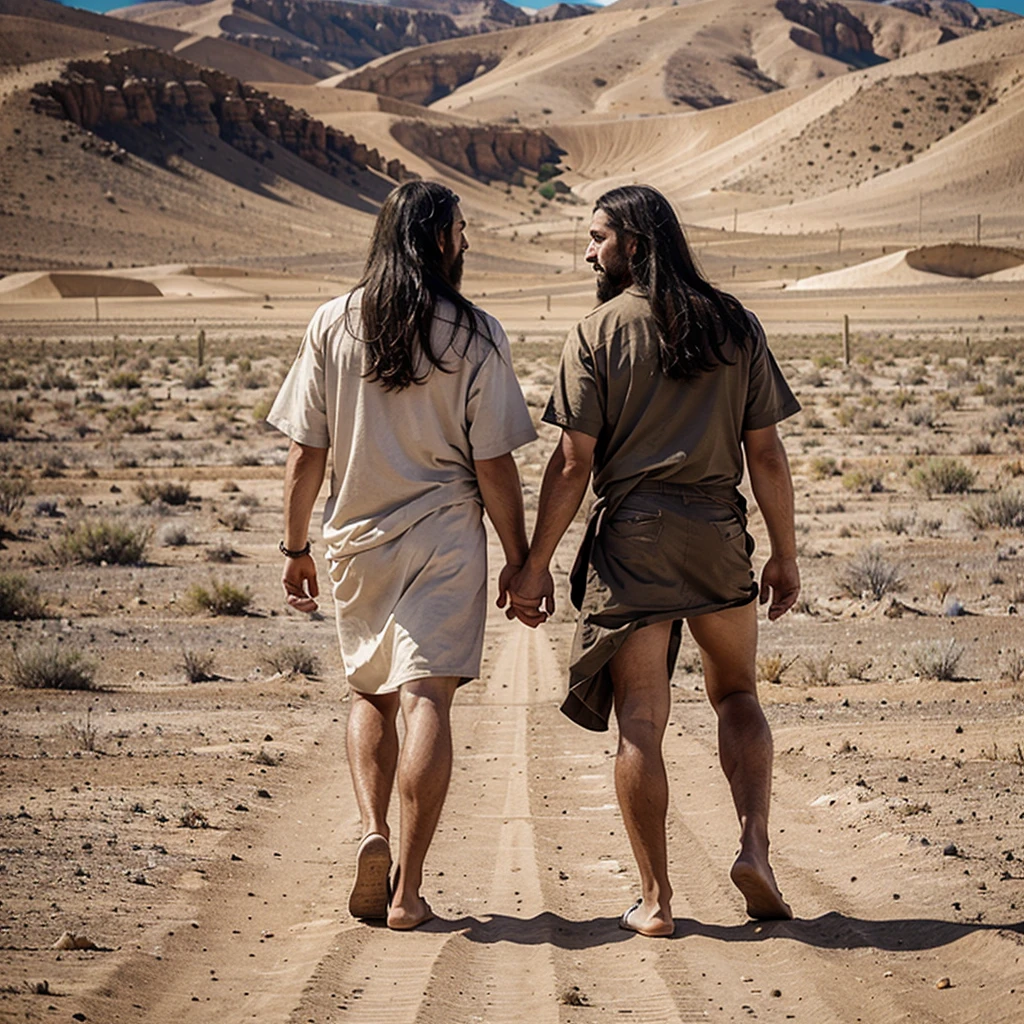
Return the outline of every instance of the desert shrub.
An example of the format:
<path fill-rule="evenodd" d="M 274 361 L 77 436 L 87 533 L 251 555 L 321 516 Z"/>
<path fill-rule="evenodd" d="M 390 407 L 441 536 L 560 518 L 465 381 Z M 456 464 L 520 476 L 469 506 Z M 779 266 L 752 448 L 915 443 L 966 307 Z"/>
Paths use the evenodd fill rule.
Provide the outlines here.
<path fill-rule="evenodd" d="M 52 552 L 61 564 L 84 563 L 88 564 L 129 565 L 142 564 L 146 547 L 152 535 L 152 528 L 147 526 L 133 526 L 113 520 L 87 520 L 68 530 L 51 545 Z"/>
<path fill-rule="evenodd" d="M 0 516 L 8 518 L 20 512 L 24 506 L 31 485 L 27 479 L 13 476 L 0 477 Z"/>
<path fill-rule="evenodd" d="M 20 371 L 9 369 L 0 373 L 0 390 L 9 390 L 14 391 L 27 389 L 29 385 L 29 379 L 27 375 Z"/>
<path fill-rule="evenodd" d="M 261 423 L 265 421 L 271 410 L 273 403 L 273 399 L 268 397 L 258 399 L 252 408 L 251 415 L 254 422 Z"/>
<path fill-rule="evenodd" d="M 311 652 L 301 645 L 284 645 L 264 655 L 264 660 L 273 671 L 280 674 L 314 676 L 319 673 L 320 667 L 317 657 Z"/>
<path fill-rule="evenodd" d="M 182 653 L 181 667 L 187 681 L 191 683 L 205 682 L 215 680 L 218 676 L 213 672 L 214 656 L 211 652 L 198 652 L 185 649 Z"/>
<path fill-rule="evenodd" d="M 796 663 L 798 657 L 787 658 L 780 653 L 772 653 L 759 656 L 756 663 L 757 677 L 758 681 L 774 684 L 780 684 L 784 673 Z"/>
<path fill-rule="evenodd" d="M 79 652 L 66 649 L 57 643 L 36 647 L 23 655 L 15 649 L 13 653 L 10 680 L 15 686 L 28 689 L 89 690 L 95 689 L 95 667 Z"/>
<path fill-rule="evenodd" d="M 108 386 L 120 390 L 133 390 L 141 388 L 141 378 L 137 372 L 130 370 L 117 370 L 108 377 L 107 382 Z"/>
<path fill-rule="evenodd" d="M 829 684 L 834 663 L 829 653 L 818 657 L 805 655 L 803 659 L 804 666 L 802 674 L 802 681 L 807 685 L 815 685 L 824 686 Z"/>
<path fill-rule="evenodd" d="M 221 540 L 215 545 L 207 549 L 204 556 L 206 561 L 218 563 L 230 563 L 241 557 L 241 554 L 231 546 L 228 542 Z"/>
<path fill-rule="evenodd" d="M 540 185 L 537 191 L 540 196 L 549 201 L 554 200 L 556 193 L 555 186 L 550 182 L 545 182 L 544 184 Z"/>
<path fill-rule="evenodd" d="M 846 472 L 842 477 L 842 483 L 845 488 L 851 491 L 863 493 L 876 493 L 884 490 L 880 474 L 872 469 L 862 468 Z"/>
<path fill-rule="evenodd" d="M 31 420 L 31 411 L 26 403 L 6 401 L 0 403 L 0 441 L 8 441 L 17 437 L 23 424 Z"/>
<path fill-rule="evenodd" d="M 1020 682 L 1024 681 L 1024 651 L 1013 649 L 1007 651 L 1001 665 L 1001 678 L 1007 681 L 1014 682 Z"/>
<path fill-rule="evenodd" d="M 9 572 L 0 572 L 0 620 L 10 621 L 42 618 L 46 616 L 45 605 L 36 587 L 29 582 L 25 576 Z"/>
<path fill-rule="evenodd" d="M 936 458 L 929 460 L 927 464 L 916 468 L 911 475 L 911 483 L 914 488 L 923 492 L 930 498 L 936 493 L 945 494 L 966 493 L 976 481 L 977 473 L 956 458 Z"/>
<path fill-rule="evenodd" d="M 909 423 L 914 426 L 925 426 L 929 428 L 934 427 L 936 420 L 935 410 L 931 406 L 925 405 L 910 407 L 905 415 Z"/>
<path fill-rule="evenodd" d="M 899 513 L 889 510 L 883 516 L 881 520 L 882 527 L 888 532 L 898 535 L 907 534 L 916 522 L 916 513 L 912 512 L 906 513 Z"/>
<path fill-rule="evenodd" d="M 912 660 L 915 670 L 922 676 L 939 680 L 951 680 L 956 678 L 956 670 L 965 652 L 964 648 L 951 639 L 945 642 L 937 641 L 924 642 L 916 645 L 912 653 Z"/>
<path fill-rule="evenodd" d="M 175 547 L 186 546 L 189 542 L 189 535 L 186 528 L 178 524 L 168 523 L 160 530 L 159 538 L 160 542 L 163 546 Z"/>
<path fill-rule="evenodd" d="M 228 509 L 221 513 L 218 519 L 221 524 L 236 532 L 244 531 L 248 529 L 250 524 L 250 514 L 246 509 L 242 508 L 236 509 Z"/>
<path fill-rule="evenodd" d="M 839 472 L 836 459 L 828 456 L 817 456 L 811 460 L 809 469 L 811 478 L 815 480 L 821 480 L 838 474 Z"/>
<path fill-rule="evenodd" d="M 169 506 L 181 506 L 186 504 L 192 497 L 189 485 L 167 481 L 144 481 L 137 486 L 136 492 L 143 503 L 150 504 L 158 500 Z"/>
<path fill-rule="evenodd" d="M 249 588 L 240 588 L 227 581 L 212 579 L 209 588 L 197 583 L 188 589 L 185 600 L 186 607 L 193 612 L 206 611 L 213 615 L 244 615 L 252 602 L 253 596 Z"/>
<path fill-rule="evenodd" d="M 77 749 L 92 752 L 98 750 L 99 728 L 91 721 L 91 709 L 87 709 L 86 718 L 64 724 L 62 730 L 64 734 Z"/>
<path fill-rule="evenodd" d="M 889 561 L 880 548 L 873 546 L 860 550 L 837 575 L 836 582 L 845 593 L 857 599 L 867 594 L 879 601 L 886 594 L 902 590 L 904 586 L 900 568 L 897 564 Z"/>
<path fill-rule="evenodd" d="M 544 182 L 563 173 L 562 169 L 550 162 L 542 162 L 537 173 L 538 181 Z M 599 80 L 595 79 L 595 85 Z M 606 84 L 602 79 L 602 85 Z"/>
<path fill-rule="evenodd" d="M 969 504 L 965 511 L 966 518 L 975 526 L 981 529 L 996 527 L 1007 529 L 1024 529 L 1024 495 L 1014 491 L 1004 490 Z"/>
<path fill-rule="evenodd" d="M 185 389 L 190 390 L 196 390 L 208 387 L 212 384 L 206 371 L 203 367 L 199 367 L 186 370 L 182 377 L 182 383 Z"/>

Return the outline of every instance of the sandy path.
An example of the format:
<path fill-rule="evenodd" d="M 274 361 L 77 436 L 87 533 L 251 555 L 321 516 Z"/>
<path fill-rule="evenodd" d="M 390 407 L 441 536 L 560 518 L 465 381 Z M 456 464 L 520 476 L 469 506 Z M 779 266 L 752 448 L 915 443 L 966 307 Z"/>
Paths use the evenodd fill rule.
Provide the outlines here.
<path fill-rule="evenodd" d="M 451 791 L 431 855 L 425 889 L 439 919 L 410 934 L 352 922 L 345 911 L 358 825 L 344 758 L 338 755 L 342 723 L 324 724 L 316 754 L 295 767 L 254 830 L 222 839 L 215 868 L 180 879 L 180 898 L 133 956 L 107 977 L 84 1007 L 90 1020 L 286 1024 L 339 1022 L 418 1024 L 529 1021 L 538 1024 L 628 1020 L 669 1024 L 699 1020 L 887 1022 L 1017 1021 L 1024 1006 L 1021 925 L 957 921 L 947 913 L 950 880 L 965 869 L 903 835 L 860 827 L 851 781 L 798 770 L 804 762 L 780 755 L 776 769 L 773 858 L 783 890 L 800 917 L 798 921 L 760 924 L 744 921 L 741 899 L 727 879 L 737 831 L 726 783 L 718 767 L 713 716 L 701 693 L 678 686 L 665 748 L 673 794 L 668 823 L 677 933 L 672 942 L 645 940 L 616 928 L 638 885 L 614 799 L 614 732 L 598 736 L 570 726 L 557 711 L 568 632 L 565 622 L 533 632 L 508 624 L 493 608 L 483 679 L 460 693 L 453 716 L 456 761 Z M 813 735 L 814 723 L 776 725 L 780 748 Z M 935 988 L 940 976 L 955 979 L 950 989 Z"/>

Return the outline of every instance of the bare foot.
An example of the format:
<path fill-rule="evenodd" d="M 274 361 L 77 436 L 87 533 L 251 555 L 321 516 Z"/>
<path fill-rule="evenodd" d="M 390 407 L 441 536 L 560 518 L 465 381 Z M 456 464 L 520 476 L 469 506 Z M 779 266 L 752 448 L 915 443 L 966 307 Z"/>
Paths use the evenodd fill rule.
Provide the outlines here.
<path fill-rule="evenodd" d="M 754 857 L 741 852 L 730 872 L 731 879 L 745 898 L 747 914 L 752 918 L 768 920 L 779 919 L 792 919 L 794 915 L 791 908 L 783 899 L 771 869 L 766 860 L 760 863 Z"/>
<path fill-rule="evenodd" d="M 419 895 L 405 903 L 392 902 L 387 918 L 387 926 L 394 930 L 411 930 L 433 919 L 434 915 L 428 903 Z"/>
<path fill-rule="evenodd" d="M 648 937 L 668 937 L 672 935 L 675 927 L 670 910 L 656 907 L 652 910 L 647 909 L 640 899 L 622 915 L 618 926 L 625 930 L 633 931 Z"/>
<path fill-rule="evenodd" d="M 377 919 L 386 917 L 388 901 L 388 879 L 391 863 L 391 857 L 388 840 L 378 833 L 368 833 L 358 847 L 356 858 L 356 875 L 349 901 L 349 912 L 353 917 L 361 919 Z"/>

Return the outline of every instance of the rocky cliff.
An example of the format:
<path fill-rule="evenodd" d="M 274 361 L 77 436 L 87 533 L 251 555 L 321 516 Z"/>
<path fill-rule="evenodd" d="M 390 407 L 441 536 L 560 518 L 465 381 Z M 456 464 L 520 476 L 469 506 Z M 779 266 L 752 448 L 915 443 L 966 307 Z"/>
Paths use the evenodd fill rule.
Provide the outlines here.
<path fill-rule="evenodd" d="M 492 69 L 500 61 L 497 56 L 469 51 L 442 55 L 412 56 L 407 60 L 390 61 L 381 66 L 362 69 L 349 75 L 338 84 L 342 88 L 368 91 L 422 105 L 428 105 L 481 74 Z"/>
<path fill-rule="evenodd" d="M 777 0 L 776 7 L 785 18 L 795 24 L 789 35 L 793 42 L 806 49 L 832 57 L 857 66 L 865 66 L 883 60 L 875 53 L 872 34 L 864 23 L 844 6 L 824 0 Z"/>
<path fill-rule="evenodd" d="M 405 147 L 474 178 L 486 182 L 498 180 L 521 184 L 524 170 L 538 172 L 544 163 L 556 164 L 564 152 L 541 130 L 491 125 L 456 125 L 443 127 L 416 121 L 400 121 L 393 126 L 392 135 Z"/>
<path fill-rule="evenodd" d="M 398 160 L 385 160 L 376 149 L 368 148 L 352 136 L 326 125 L 279 99 L 217 71 L 201 67 L 158 50 L 130 49 L 95 60 L 71 61 L 60 79 L 35 86 L 34 102 L 38 111 L 69 120 L 100 135 L 115 133 L 122 142 L 126 136 L 119 128 L 149 129 L 158 136 L 174 126 L 195 125 L 260 162 L 273 156 L 274 145 L 287 149 L 306 162 L 334 176 L 356 169 L 372 169 L 398 182 L 412 176 Z"/>

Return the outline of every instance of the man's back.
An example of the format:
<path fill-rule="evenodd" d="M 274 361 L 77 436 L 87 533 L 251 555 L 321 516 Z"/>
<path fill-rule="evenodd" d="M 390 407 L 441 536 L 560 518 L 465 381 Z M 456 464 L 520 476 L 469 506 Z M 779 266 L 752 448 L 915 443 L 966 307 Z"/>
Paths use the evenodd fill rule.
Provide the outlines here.
<path fill-rule="evenodd" d="M 756 429 L 789 414 L 792 399 L 768 349 L 759 322 L 750 314 L 751 336 L 740 343 L 727 339 L 722 354 L 730 361 L 687 380 L 669 378 L 660 371 L 658 331 L 647 299 L 636 288 L 628 288 L 584 317 L 567 339 L 560 376 L 544 418 L 548 423 L 585 431 L 598 439 L 594 459 L 594 486 L 599 495 L 620 482 L 648 472 L 667 482 L 714 487 L 736 487 L 743 475 L 741 441 L 743 430 Z"/>
<path fill-rule="evenodd" d="M 366 376 L 366 348 L 361 339 L 360 290 L 324 304 L 313 317 L 295 365 L 268 419 L 291 435 L 303 434 L 310 444 L 331 448 L 331 492 L 325 509 L 324 534 L 330 557 L 337 558 L 387 542 L 436 509 L 480 498 L 472 461 L 491 458 L 533 438 L 532 424 L 521 414 L 522 400 L 512 371 L 508 340 L 499 323 L 482 311 L 476 311 L 490 329 L 490 340 L 479 332 L 471 338 L 465 323 L 452 342 L 455 308 L 443 299 L 437 303 L 431 340 L 434 352 L 442 358 L 444 370 L 432 369 L 424 382 L 389 391 Z"/>

